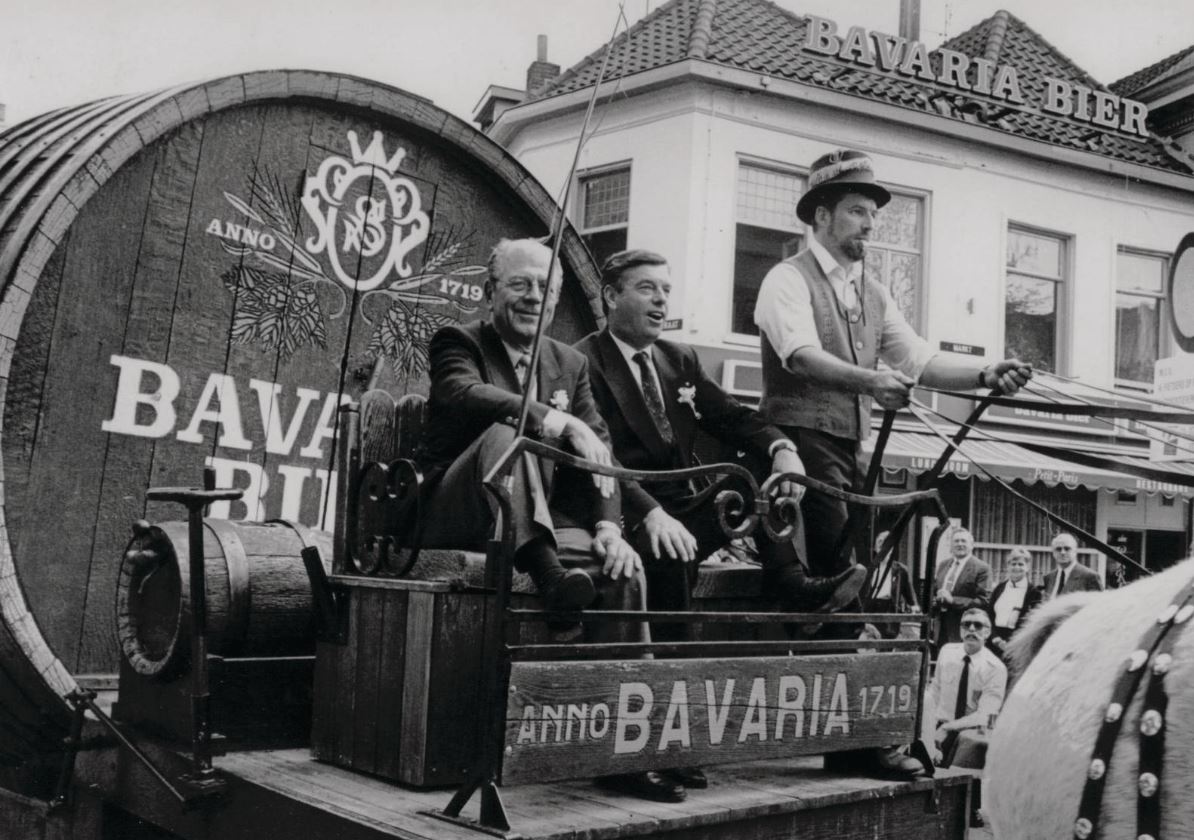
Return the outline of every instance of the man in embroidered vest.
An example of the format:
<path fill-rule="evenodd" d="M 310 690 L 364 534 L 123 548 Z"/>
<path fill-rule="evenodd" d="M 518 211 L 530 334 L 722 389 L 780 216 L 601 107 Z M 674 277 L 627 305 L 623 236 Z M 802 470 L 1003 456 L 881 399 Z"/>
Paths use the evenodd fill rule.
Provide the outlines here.
<path fill-rule="evenodd" d="M 878 212 L 891 198 L 887 190 L 876 183 L 870 159 L 859 151 L 837 150 L 814 161 L 808 178 L 809 188 L 797 203 L 796 216 L 813 229 L 808 248 L 774 267 L 763 279 L 753 317 L 760 329 L 764 385 L 760 413 L 794 440 L 808 475 L 845 490 L 856 489 L 861 472 L 859 458 L 861 443 L 869 433 L 872 401 L 889 410 L 907 406 L 914 384 L 957 390 L 999 386 L 1006 395 L 1014 393 L 1031 378 L 1031 369 L 1014 358 L 990 365 L 937 353 L 910 328 L 885 286 L 862 271 L 866 245 Z M 845 503 L 808 491 L 802 502 L 809 564 L 815 575 L 831 575 L 848 564 L 848 553 L 839 544 L 848 517 Z"/>
<path fill-rule="evenodd" d="M 793 443 L 777 429 L 761 421 L 756 412 L 738 402 L 705 374 L 695 350 L 689 345 L 660 339 L 672 286 L 666 258 L 647 250 L 629 250 L 611 255 L 602 268 L 602 295 L 609 326 L 574 345 L 589 359 L 594 398 L 609 427 L 615 456 L 623 466 L 638 470 L 684 469 L 700 463 L 694 452 L 698 430 L 750 455 L 757 464 L 756 476 L 762 481 L 775 472 L 804 472 Z M 730 541 L 719 526 L 712 496 L 698 503 L 689 481 L 667 483 L 623 483 L 623 511 L 628 535 L 645 562 L 650 607 L 662 610 L 687 610 L 699 563 Z M 858 595 L 866 570 L 856 565 L 832 579 L 808 579 L 791 544 L 777 545 L 769 540 L 760 525 L 753 533 L 764 565 L 763 589 L 789 610 L 838 609 Z M 684 638 L 684 626 L 655 625 L 655 639 Z M 782 491 L 797 496 L 804 488 L 792 483 Z"/>

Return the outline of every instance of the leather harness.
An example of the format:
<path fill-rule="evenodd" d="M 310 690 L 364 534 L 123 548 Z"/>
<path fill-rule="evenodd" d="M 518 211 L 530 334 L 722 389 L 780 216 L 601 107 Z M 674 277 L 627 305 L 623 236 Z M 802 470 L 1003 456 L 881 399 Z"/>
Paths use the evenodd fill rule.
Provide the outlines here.
<path fill-rule="evenodd" d="M 1139 773 L 1137 783 L 1137 840 L 1161 840 L 1161 806 L 1159 792 L 1162 777 L 1165 735 L 1165 716 L 1168 700 L 1164 679 L 1172 664 L 1172 651 L 1182 629 L 1194 614 L 1194 580 L 1191 580 L 1160 614 L 1143 636 L 1137 648 L 1130 654 L 1113 690 L 1093 749 L 1073 834 L 1077 840 L 1084 840 L 1096 836 L 1107 773 L 1115 746 L 1124 721 L 1124 714 L 1146 673 L 1148 678 L 1139 725 Z"/>

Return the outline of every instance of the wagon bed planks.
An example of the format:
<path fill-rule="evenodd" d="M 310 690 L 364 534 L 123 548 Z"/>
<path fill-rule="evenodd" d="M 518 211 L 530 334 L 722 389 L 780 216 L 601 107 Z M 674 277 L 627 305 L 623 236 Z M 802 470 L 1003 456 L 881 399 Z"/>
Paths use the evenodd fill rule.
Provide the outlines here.
<path fill-rule="evenodd" d="M 611 840 L 628 837 L 711 838 L 760 838 L 786 836 L 806 838 L 924 838 L 928 840 L 965 837 L 966 788 L 971 776 L 961 771 L 941 771 L 937 778 L 906 782 L 884 781 L 823 771 L 817 756 L 707 768 L 710 789 L 690 791 L 686 802 L 661 804 L 608 793 L 588 781 L 504 787 L 501 794 L 514 829 L 527 840 Z M 239 753 L 217 759 L 218 766 L 237 780 L 274 793 L 307 801 L 311 808 L 339 813 L 346 821 L 364 821 L 386 836 L 422 840 L 473 840 L 484 835 L 427 817 L 426 812 L 444 808 L 450 791 L 416 791 L 312 761 L 305 750 Z M 928 807 L 935 795 L 939 803 L 935 814 Z"/>

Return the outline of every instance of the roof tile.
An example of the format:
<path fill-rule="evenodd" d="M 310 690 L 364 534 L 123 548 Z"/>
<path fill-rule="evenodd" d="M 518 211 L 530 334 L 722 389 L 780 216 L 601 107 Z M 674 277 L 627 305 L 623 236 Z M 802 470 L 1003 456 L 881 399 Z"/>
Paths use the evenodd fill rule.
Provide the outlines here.
<path fill-rule="evenodd" d="M 1173 152 L 1161 138 L 1138 139 L 1055 116 L 1003 106 L 992 100 L 950 92 L 904 77 L 846 64 L 839 59 L 807 53 L 801 49 L 807 29 L 806 19 L 765 0 L 670 0 L 634 24 L 612 47 L 607 79 L 652 69 L 699 55 L 712 62 L 834 90 L 926 113 L 938 118 L 954 119 L 1048 144 L 1094 152 L 1106 157 L 1182 174 L 1194 173 L 1194 160 Z M 1002 10 L 941 45 L 973 57 L 981 57 L 1016 68 L 1023 93 L 1029 101 L 1040 101 L 1048 75 L 1097 90 L 1108 90 L 1019 18 Z M 585 88 L 596 82 L 604 51 L 602 46 L 555 80 L 537 98 L 544 98 Z"/>
<path fill-rule="evenodd" d="M 1194 44 L 1157 62 L 1120 79 L 1114 82 L 1109 86 L 1112 91 L 1122 96 L 1130 97 L 1147 86 L 1177 71 L 1180 67 L 1189 66 L 1194 58 Z"/>

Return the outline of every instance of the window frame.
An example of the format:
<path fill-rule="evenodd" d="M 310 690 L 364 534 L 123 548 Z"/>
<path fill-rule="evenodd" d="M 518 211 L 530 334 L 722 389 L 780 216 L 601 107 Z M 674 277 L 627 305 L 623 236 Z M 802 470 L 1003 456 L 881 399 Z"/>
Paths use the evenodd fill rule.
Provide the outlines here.
<path fill-rule="evenodd" d="M 1057 321 L 1054 342 L 1054 372 L 1068 376 L 1071 356 L 1069 351 L 1072 325 L 1072 315 L 1075 238 L 1074 234 L 1028 223 L 1016 221 L 1005 217 L 1001 253 L 1004 259 L 1001 271 L 1002 289 L 1002 332 L 1000 344 L 1001 354 L 1006 357 L 1008 353 L 1007 340 L 1007 305 L 1008 279 L 1010 274 L 1053 282 L 1058 289 L 1054 304 Z M 1059 265 L 1060 276 L 1056 278 L 1033 271 L 1014 269 L 1008 265 L 1008 247 L 1012 232 L 1021 232 L 1031 235 L 1055 239 L 1061 246 Z"/>
<path fill-rule="evenodd" d="M 787 175 L 795 176 L 803 182 L 802 196 L 807 190 L 808 168 L 742 153 L 735 158 L 731 228 L 732 234 L 727 275 L 731 278 L 726 301 L 727 311 L 723 341 L 728 344 L 758 348 L 760 344 L 760 336 L 734 331 L 734 268 L 738 251 L 738 225 L 764 227 L 753 222 L 741 220 L 737 214 L 739 178 L 743 165 L 761 169 L 768 169 Z M 932 203 L 932 192 L 926 189 L 882 182 L 883 186 L 894 196 L 909 198 L 920 202 L 919 251 L 886 243 L 877 243 L 881 248 L 900 253 L 918 255 L 921 263 L 915 319 L 910 325 L 920 335 L 924 336 L 928 330 L 930 288 L 927 280 L 930 270 L 930 239 Z M 798 226 L 790 231 L 776 227 L 769 230 L 789 232 L 794 236 L 800 236 L 806 248 L 812 236 L 812 226 L 798 222 Z"/>
<path fill-rule="evenodd" d="M 931 192 L 923 189 L 891 184 L 884 181 L 883 185 L 893 197 L 911 198 L 920 202 L 921 210 L 920 251 L 915 251 L 902 246 L 885 243 L 872 243 L 877 247 L 903 254 L 911 254 L 920 256 L 921 269 L 918 287 L 918 300 L 915 309 L 915 319 L 909 321 L 909 326 L 919 335 L 927 339 L 929 317 L 929 283 L 927 279 L 930 275 L 929 268 L 929 241 L 931 202 Z"/>
<path fill-rule="evenodd" d="M 727 307 L 724 334 L 726 343 L 757 348 L 761 347 L 760 336 L 735 331 L 734 325 L 735 265 L 738 253 L 738 225 L 744 225 L 787 233 L 794 237 L 799 235 L 806 246 L 811 233 L 811 227 L 798 221 L 794 229 L 768 228 L 753 222 L 740 220 L 738 210 L 738 193 L 742 166 L 768 170 L 797 178 L 801 183 L 801 196 L 807 189 L 808 168 L 745 154 L 738 154 L 735 159 L 733 183 L 733 196 L 731 225 L 731 246 L 729 250 L 729 268 L 727 275 L 730 279 L 726 303 Z"/>
<path fill-rule="evenodd" d="M 586 236 L 620 230 L 626 230 L 627 246 L 629 248 L 629 233 L 631 209 L 631 191 L 633 187 L 633 159 L 626 159 L 579 170 L 575 173 L 573 187 L 573 196 L 570 202 L 572 206 L 572 216 L 577 233 L 588 247 Z M 586 207 L 584 186 L 586 181 L 617 173 L 626 171 L 628 180 L 626 206 L 626 222 L 587 227 L 584 225 Z"/>
<path fill-rule="evenodd" d="M 1151 249 L 1117 244 L 1114 253 L 1114 268 L 1112 290 L 1112 331 L 1116 338 L 1111 361 L 1111 379 L 1115 388 L 1140 393 L 1153 393 L 1153 383 L 1119 378 L 1116 374 L 1119 353 L 1117 320 L 1119 295 L 1148 298 L 1158 301 L 1158 336 L 1157 359 L 1165 358 L 1173 352 L 1172 332 L 1169 326 L 1167 303 L 1167 283 L 1173 254 Z M 1161 290 L 1156 292 L 1137 290 L 1124 290 L 1120 288 L 1119 259 L 1121 255 L 1157 259 L 1161 261 Z"/>

